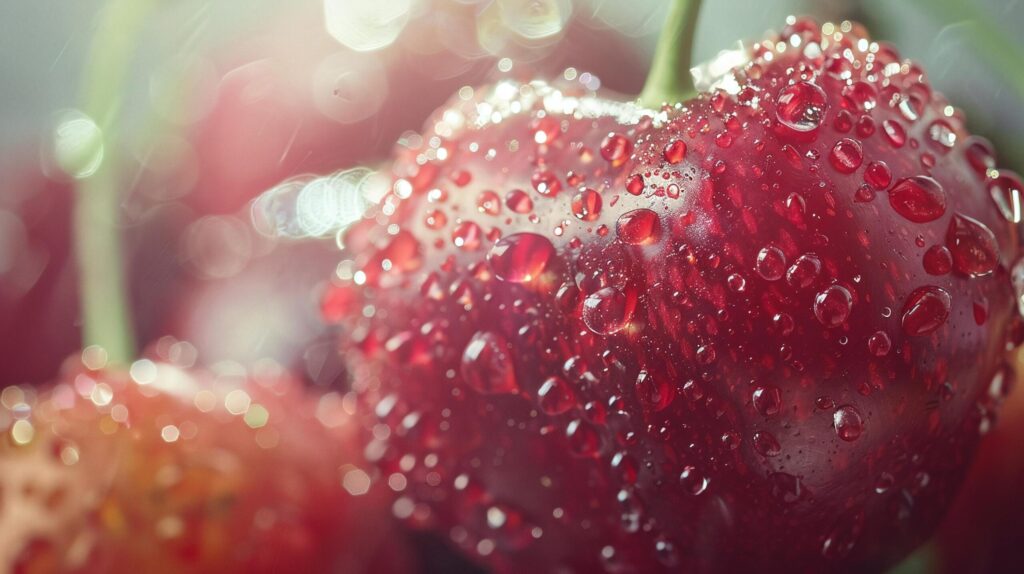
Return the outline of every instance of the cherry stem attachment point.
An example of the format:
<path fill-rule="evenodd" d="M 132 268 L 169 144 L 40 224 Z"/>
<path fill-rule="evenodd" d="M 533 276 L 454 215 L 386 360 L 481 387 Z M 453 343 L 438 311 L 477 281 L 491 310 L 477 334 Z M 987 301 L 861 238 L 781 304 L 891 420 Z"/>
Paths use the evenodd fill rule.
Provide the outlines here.
<path fill-rule="evenodd" d="M 639 98 L 639 104 L 652 108 L 658 108 L 665 103 L 679 103 L 696 96 L 691 70 L 696 25 L 702 0 L 672 0 L 667 17 L 657 44 L 649 74 Z"/>

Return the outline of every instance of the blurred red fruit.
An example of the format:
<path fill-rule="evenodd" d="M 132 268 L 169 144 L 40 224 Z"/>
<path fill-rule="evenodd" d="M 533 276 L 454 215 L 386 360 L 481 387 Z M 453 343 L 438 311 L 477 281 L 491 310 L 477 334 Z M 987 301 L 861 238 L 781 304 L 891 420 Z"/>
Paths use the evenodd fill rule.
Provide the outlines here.
<path fill-rule="evenodd" d="M 314 402 L 296 381 L 273 368 L 263 374 L 217 374 L 141 360 L 129 374 L 118 371 L 90 371 L 77 363 L 68 366 L 55 386 L 42 390 L 11 386 L 3 391 L 0 423 L 0 571 L 20 573 L 69 572 L 149 573 L 172 572 L 409 572 L 408 556 L 387 515 L 386 500 L 371 482 L 370 471 L 360 458 L 347 398 L 332 393 Z"/>

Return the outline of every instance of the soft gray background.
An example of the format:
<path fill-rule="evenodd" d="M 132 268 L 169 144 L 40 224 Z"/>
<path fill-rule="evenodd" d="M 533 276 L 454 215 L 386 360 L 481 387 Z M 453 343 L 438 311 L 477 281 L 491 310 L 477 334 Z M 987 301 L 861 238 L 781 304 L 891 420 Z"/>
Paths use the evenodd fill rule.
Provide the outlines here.
<path fill-rule="evenodd" d="M 787 14 L 813 14 L 821 19 L 847 17 L 862 20 L 872 29 L 875 36 L 895 43 L 902 53 L 924 63 L 934 84 L 967 112 L 973 128 L 1001 144 L 1003 163 L 1020 168 L 1018 140 L 1024 132 L 1024 114 L 1020 114 L 1021 94 L 1015 93 L 1005 78 L 1024 73 L 1024 64 L 1018 62 L 1014 69 L 993 69 L 976 50 L 970 36 L 989 33 L 972 20 L 958 19 L 943 10 L 944 1 L 925 0 L 807 1 L 779 0 L 707 0 L 704 5 L 696 55 L 702 60 L 742 38 L 760 37 L 766 28 L 779 27 Z M 1 0 L 0 13 L 0 151 L 43 130 L 53 111 L 76 104 L 77 87 L 101 0 Z M 132 80 L 131 91 L 145 91 L 148 80 L 145 68 L 174 51 L 180 28 L 201 20 L 207 26 L 201 39 L 212 46 L 238 40 L 286 10 L 309 10 L 320 3 L 316 0 L 178 0 L 166 3 L 155 18 Z M 600 13 L 628 3 L 634 21 L 622 22 L 622 30 L 634 38 L 637 51 L 650 51 L 667 1 L 661 0 L 573 0 L 576 13 Z M 1024 52 L 1024 36 L 1018 33 L 1024 25 L 1024 5 L 1018 0 L 963 0 L 963 5 L 997 24 Z M 450 0 L 469 4 L 473 0 Z"/>

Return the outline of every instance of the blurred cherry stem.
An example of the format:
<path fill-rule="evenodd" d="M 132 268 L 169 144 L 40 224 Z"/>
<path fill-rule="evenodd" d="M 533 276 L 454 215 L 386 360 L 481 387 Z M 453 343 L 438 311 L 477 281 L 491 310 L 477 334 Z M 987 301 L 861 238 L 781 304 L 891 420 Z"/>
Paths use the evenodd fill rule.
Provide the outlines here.
<path fill-rule="evenodd" d="M 659 108 L 664 103 L 672 104 L 684 101 L 696 96 L 691 69 L 696 26 L 700 10 L 701 0 L 671 0 L 669 11 L 655 50 L 651 68 L 639 99 L 642 105 L 652 108 Z"/>
<path fill-rule="evenodd" d="M 152 7 L 154 0 L 108 0 L 95 30 L 84 72 L 81 99 L 83 112 L 92 118 L 102 131 L 104 158 L 96 172 L 79 181 L 75 191 L 74 228 L 74 243 L 80 277 L 80 295 L 82 312 L 83 346 L 96 345 L 106 350 L 109 364 L 124 365 L 131 361 L 136 351 L 127 294 L 120 220 L 121 206 L 120 169 L 117 119 L 120 111 L 126 78 L 136 50 L 136 42 L 142 23 Z"/>

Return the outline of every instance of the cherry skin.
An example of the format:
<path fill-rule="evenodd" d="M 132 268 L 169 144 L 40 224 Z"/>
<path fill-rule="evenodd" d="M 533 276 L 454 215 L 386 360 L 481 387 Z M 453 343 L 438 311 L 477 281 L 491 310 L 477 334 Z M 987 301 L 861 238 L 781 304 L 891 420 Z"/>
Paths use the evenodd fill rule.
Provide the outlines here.
<path fill-rule="evenodd" d="M 436 113 L 418 144 L 396 150 L 394 192 L 342 238 L 354 273 L 330 292 L 341 341 L 374 436 L 368 450 L 384 473 L 402 476 L 401 516 L 437 531 L 496 571 L 597 572 L 877 572 L 926 539 L 953 496 L 1001 399 L 991 385 L 1014 377 L 1005 357 L 1018 316 L 1009 272 L 1018 259 L 1019 186 L 992 184 L 994 155 L 965 131 L 962 116 L 929 86 L 921 69 L 860 30 L 800 21 L 751 49 L 750 59 L 691 101 L 653 111 L 569 87 L 501 82 Z M 483 193 L 504 198 L 490 210 L 477 209 Z"/>
<path fill-rule="evenodd" d="M 350 414 L 345 413 L 342 395 L 330 394 L 318 402 L 305 395 L 301 384 L 274 369 L 262 374 L 216 374 L 160 362 L 143 363 L 134 372 L 88 370 L 78 360 L 69 360 L 57 384 L 44 389 L 14 386 L 3 390 L 0 408 L 0 528 L 5 534 L 0 546 L 0 571 L 24 574 L 50 572 L 203 572 L 278 572 L 284 563 L 300 571 L 409 572 L 409 556 L 383 507 L 384 500 L 377 488 L 370 489 L 372 469 L 360 458 Z"/>

